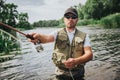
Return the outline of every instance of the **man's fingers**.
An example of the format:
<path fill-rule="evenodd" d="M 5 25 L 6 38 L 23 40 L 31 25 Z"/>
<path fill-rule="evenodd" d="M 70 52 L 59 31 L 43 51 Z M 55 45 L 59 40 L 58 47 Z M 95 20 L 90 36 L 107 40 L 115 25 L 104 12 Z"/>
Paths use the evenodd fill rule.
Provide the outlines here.
<path fill-rule="evenodd" d="M 36 34 L 37 33 L 32 32 L 34 33 L 31 33 L 27 34 L 32 36 Z"/>
<path fill-rule="evenodd" d="M 75 60 L 73 58 L 69 58 L 68 60 L 62 62 L 66 67 L 67 68 L 73 68 L 75 65 Z"/>

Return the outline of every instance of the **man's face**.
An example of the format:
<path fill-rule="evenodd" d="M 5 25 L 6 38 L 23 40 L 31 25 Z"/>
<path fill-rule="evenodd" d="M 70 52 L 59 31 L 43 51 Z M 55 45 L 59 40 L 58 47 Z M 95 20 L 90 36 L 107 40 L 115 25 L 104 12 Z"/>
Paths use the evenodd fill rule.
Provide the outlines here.
<path fill-rule="evenodd" d="M 67 28 L 75 28 L 76 25 L 78 20 L 78 17 L 71 13 L 67 13 L 64 17 L 64 22 Z"/>

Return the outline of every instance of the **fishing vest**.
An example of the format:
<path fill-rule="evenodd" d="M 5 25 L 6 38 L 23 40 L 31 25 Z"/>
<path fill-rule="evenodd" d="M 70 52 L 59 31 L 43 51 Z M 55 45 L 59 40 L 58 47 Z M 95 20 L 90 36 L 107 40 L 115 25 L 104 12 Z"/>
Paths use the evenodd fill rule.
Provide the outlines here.
<path fill-rule="evenodd" d="M 86 34 L 82 32 L 77 29 L 76 29 L 71 45 L 67 34 L 65 27 L 64 29 L 63 29 L 59 31 L 58 31 L 55 44 L 54 49 L 53 56 L 52 54 L 52 59 L 54 63 L 57 67 L 64 68 L 65 68 L 65 66 L 62 62 L 67 60 L 69 58 L 76 58 L 82 56 L 84 53 L 83 46 L 84 48 L 84 42 L 86 35 Z M 83 66 L 85 64 L 79 64 L 81 65 L 77 65 L 77 67 Z"/>

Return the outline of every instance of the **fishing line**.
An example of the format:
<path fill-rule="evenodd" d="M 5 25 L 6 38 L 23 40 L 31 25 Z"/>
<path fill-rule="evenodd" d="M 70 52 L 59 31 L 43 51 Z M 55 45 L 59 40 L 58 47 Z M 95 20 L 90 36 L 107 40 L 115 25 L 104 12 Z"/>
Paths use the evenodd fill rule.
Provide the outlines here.
<path fill-rule="evenodd" d="M 69 67 L 69 72 L 72 79 L 73 80 L 75 80 L 72 73 L 70 68 Z M 69 54 L 69 58 L 71 58 L 71 48 L 70 46 Z"/>
<path fill-rule="evenodd" d="M 72 79 L 73 80 L 75 80 L 72 73 L 70 69 L 69 70 L 70 75 Z"/>

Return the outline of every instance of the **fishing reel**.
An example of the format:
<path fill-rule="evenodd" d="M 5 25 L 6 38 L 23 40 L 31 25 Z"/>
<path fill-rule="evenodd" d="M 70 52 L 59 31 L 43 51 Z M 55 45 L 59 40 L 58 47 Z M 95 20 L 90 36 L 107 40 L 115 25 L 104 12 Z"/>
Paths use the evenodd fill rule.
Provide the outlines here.
<path fill-rule="evenodd" d="M 38 39 L 36 43 L 34 43 L 35 47 L 38 53 L 39 52 L 40 52 L 44 50 L 43 46 L 41 45 L 41 41 Z M 28 34 L 26 34 L 26 37 L 31 39 L 34 40 L 33 36 L 32 36 Z"/>

